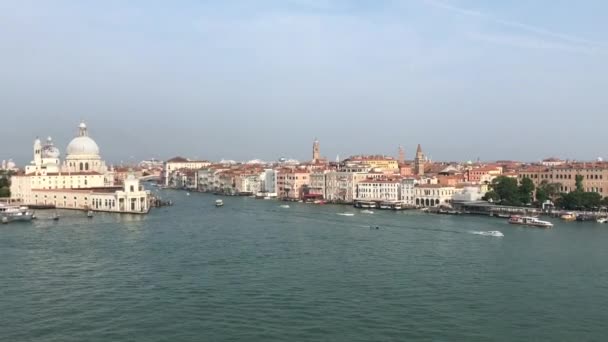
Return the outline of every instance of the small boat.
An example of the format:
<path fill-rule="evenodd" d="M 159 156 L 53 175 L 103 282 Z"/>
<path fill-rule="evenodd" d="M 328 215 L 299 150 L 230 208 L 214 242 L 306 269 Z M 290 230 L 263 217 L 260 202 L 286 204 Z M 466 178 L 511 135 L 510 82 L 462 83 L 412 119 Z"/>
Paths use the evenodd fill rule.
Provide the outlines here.
<path fill-rule="evenodd" d="M 272 198 L 270 196 L 266 196 L 262 199 L 267 200 L 271 200 Z"/>
<path fill-rule="evenodd" d="M 285 204 L 281 205 L 280 204 L 280 208 L 286 208 L 284 209 L 290 208 L 290 206 Z"/>
<path fill-rule="evenodd" d="M 371 210 L 362 210 L 361 213 L 368 214 L 373 214 L 375 213 Z"/>
<path fill-rule="evenodd" d="M 576 216 L 574 213 L 570 212 L 569 212 L 561 215 L 560 218 L 565 221 L 575 221 L 577 217 Z"/>
<path fill-rule="evenodd" d="M 599 218 L 595 221 L 598 223 L 602 223 L 600 224 L 607 223 L 608 223 L 608 218 L 604 217 L 600 218 Z"/>
<path fill-rule="evenodd" d="M 215 206 L 218 207 L 222 207 L 224 205 L 223 200 L 219 199 L 215 201 Z"/>
<path fill-rule="evenodd" d="M 60 217 L 59 216 L 56 212 L 52 217 L 51 219 L 55 221 L 58 221 Z"/>
<path fill-rule="evenodd" d="M 89 218 L 93 218 L 94 214 L 92 210 L 88 210 L 87 213 L 87 217 Z"/>
<path fill-rule="evenodd" d="M 553 224 L 547 221 L 542 221 L 535 217 L 521 216 L 512 216 L 508 221 L 508 223 L 513 224 L 523 225 L 527 226 L 543 228 L 552 228 Z"/>
<path fill-rule="evenodd" d="M 336 215 L 345 216 L 354 216 L 354 213 L 339 213 Z"/>
<path fill-rule="evenodd" d="M 188 192 L 187 191 L 186 196 L 190 196 L 190 193 Z"/>

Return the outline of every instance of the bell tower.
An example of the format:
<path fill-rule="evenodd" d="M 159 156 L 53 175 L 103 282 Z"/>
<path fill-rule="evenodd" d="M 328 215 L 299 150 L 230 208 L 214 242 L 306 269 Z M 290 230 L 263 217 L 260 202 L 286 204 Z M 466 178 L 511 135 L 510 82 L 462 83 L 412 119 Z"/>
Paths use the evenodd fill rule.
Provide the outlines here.
<path fill-rule="evenodd" d="M 421 148 L 421 144 L 418 144 L 414 163 L 415 167 L 415 174 L 420 176 L 424 175 L 424 170 L 425 158 Z"/>
<path fill-rule="evenodd" d="M 317 162 L 321 159 L 320 156 L 320 144 L 317 138 L 316 140 L 316 137 L 313 143 L 312 160 L 312 162 Z"/>

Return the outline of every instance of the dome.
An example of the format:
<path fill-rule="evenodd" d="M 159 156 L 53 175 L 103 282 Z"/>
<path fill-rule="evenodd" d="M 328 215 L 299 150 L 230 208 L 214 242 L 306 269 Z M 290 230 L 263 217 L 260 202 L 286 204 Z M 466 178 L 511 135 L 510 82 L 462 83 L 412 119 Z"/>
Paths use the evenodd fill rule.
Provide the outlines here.
<path fill-rule="evenodd" d="M 95 156 L 99 156 L 99 148 L 97 144 L 94 140 L 87 136 L 80 136 L 73 139 L 68 145 L 66 150 L 68 158 L 71 157 L 82 156 L 86 157 Z"/>
<path fill-rule="evenodd" d="M 42 157 L 45 158 L 59 158 L 60 154 L 60 153 L 59 149 L 53 146 L 44 146 L 42 150 Z"/>
<path fill-rule="evenodd" d="M 79 135 L 71 141 L 68 145 L 66 149 L 67 159 L 99 159 L 99 148 L 97 144 L 93 139 L 89 137 L 87 131 L 87 127 L 85 123 L 81 123 L 79 126 Z"/>
<path fill-rule="evenodd" d="M 43 146 L 42 151 L 42 157 L 45 158 L 50 158 L 55 159 L 59 158 L 60 154 L 60 153 L 59 149 L 54 146 L 51 137 L 48 137 L 47 140 L 46 144 Z"/>

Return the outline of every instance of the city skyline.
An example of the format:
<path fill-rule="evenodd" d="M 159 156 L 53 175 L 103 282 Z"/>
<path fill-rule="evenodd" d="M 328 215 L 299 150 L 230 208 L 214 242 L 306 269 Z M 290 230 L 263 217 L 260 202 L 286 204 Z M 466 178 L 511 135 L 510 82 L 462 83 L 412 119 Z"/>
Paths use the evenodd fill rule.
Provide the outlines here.
<path fill-rule="evenodd" d="M 604 94 L 608 72 L 604 62 L 608 47 L 604 39 L 608 24 L 601 18 L 608 4 L 590 1 L 575 7 L 546 1 L 498 4 L 475 1 L 296 1 L 281 1 L 201 3 L 185 1 L 177 5 L 110 2 L 85 5 L 68 1 L 50 3 L 22 2 L 0 4 L 0 17 L 9 29 L 0 39 L 3 56 L 0 104 L 4 129 L 0 137 L 0 159 L 12 158 L 20 164 L 29 162 L 31 152 L 21 146 L 30 146 L 35 136 L 52 136 L 62 151 L 73 136 L 73 123 L 85 120 L 100 143 L 105 159 L 116 162 L 154 158 L 164 159 L 179 155 L 202 159 L 273 160 L 283 156 L 303 160 L 310 158 L 310 142 L 317 136 L 322 143 L 322 155 L 330 159 L 364 153 L 396 156 L 400 144 L 410 160 L 419 142 L 434 160 L 516 159 L 533 162 L 549 156 L 585 160 L 607 156 L 595 133 L 608 125 Z"/>

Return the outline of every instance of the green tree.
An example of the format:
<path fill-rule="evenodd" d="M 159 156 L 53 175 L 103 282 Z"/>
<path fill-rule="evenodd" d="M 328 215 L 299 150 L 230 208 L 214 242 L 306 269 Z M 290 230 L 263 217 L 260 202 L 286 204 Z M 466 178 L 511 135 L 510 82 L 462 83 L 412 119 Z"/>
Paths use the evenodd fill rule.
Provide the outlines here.
<path fill-rule="evenodd" d="M 506 205 L 519 205 L 521 204 L 519 188 L 516 179 L 504 176 L 500 176 L 495 178 L 492 182 L 490 186 L 492 190 L 496 195 L 491 195 L 497 197 L 500 202 Z"/>
<path fill-rule="evenodd" d="M 500 197 L 499 196 L 494 190 L 491 190 L 487 192 L 482 199 L 487 201 L 492 200 L 493 202 L 500 201 Z"/>
<path fill-rule="evenodd" d="M 1 177 L 0 178 L 0 188 L 7 187 L 11 186 L 10 185 L 10 182 L 8 178 L 9 177 L 3 176 Z"/>
<path fill-rule="evenodd" d="M 536 198 L 537 202 L 542 203 L 548 200 L 554 201 L 555 202 L 558 198 L 560 194 L 560 190 L 562 186 L 561 183 L 550 183 L 546 180 L 543 180 L 536 190 Z"/>
<path fill-rule="evenodd" d="M 10 197 L 10 189 L 7 187 L 1 187 L 0 190 L 0 198 L 5 197 Z"/>
<path fill-rule="evenodd" d="M 520 185 L 518 189 L 520 197 L 520 201 L 525 204 L 528 204 L 532 202 L 532 196 L 535 189 L 535 186 L 533 182 L 530 178 L 524 177 L 526 178 L 523 178 Z"/>
<path fill-rule="evenodd" d="M 583 184 L 583 176 L 581 175 L 576 175 L 575 177 L 575 181 L 576 191 L 578 192 L 582 192 L 584 191 Z"/>

